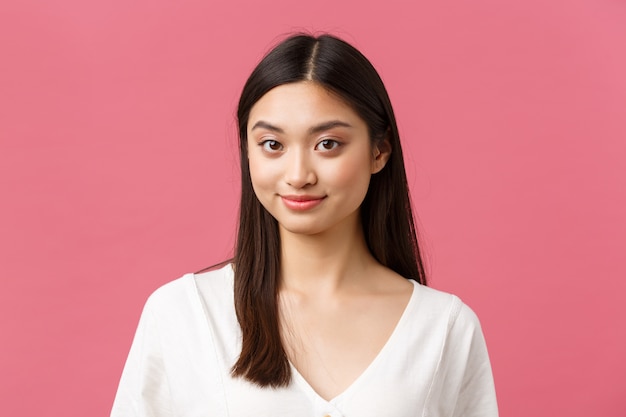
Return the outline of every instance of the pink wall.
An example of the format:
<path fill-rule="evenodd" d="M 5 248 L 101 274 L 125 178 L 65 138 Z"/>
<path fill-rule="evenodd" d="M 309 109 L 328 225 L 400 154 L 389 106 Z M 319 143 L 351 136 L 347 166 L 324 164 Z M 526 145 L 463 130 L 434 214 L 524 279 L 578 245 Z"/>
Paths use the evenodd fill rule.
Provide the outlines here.
<path fill-rule="evenodd" d="M 232 248 L 238 183 L 234 111 L 240 89 L 251 68 L 279 35 L 299 28 L 329 30 L 355 43 L 373 62 L 385 79 L 397 112 L 434 287 L 458 293 L 481 317 L 492 359 L 503 417 L 625 416 L 626 337 L 624 322 L 626 215 L 626 4 L 613 0 L 498 1 L 494 0 L 409 2 L 392 0 L 377 2 L 323 0 L 311 3 L 279 0 L 267 5 L 260 1 L 75 0 L 19 0 L 0 4 L 0 395 L 3 416 L 107 416 L 141 307 L 148 294 L 162 283 L 225 258 Z"/>

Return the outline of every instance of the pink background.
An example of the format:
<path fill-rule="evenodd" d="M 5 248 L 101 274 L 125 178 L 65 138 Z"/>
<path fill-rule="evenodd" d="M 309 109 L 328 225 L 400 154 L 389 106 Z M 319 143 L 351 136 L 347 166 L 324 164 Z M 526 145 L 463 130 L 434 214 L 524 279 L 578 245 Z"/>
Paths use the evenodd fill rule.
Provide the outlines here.
<path fill-rule="evenodd" d="M 4 416 L 107 416 L 142 305 L 149 293 L 163 283 L 228 257 L 233 243 L 238 183 L 234 112 L 240 89 L 253 66 L 281 34 L 300 29 L 331 31 L 356 44 L 379 69 L 394 102 L 405 147 L 408 170 L 434 287 L 458 293 L 480 316 L 491 354 L 502 416 L 625 416 L 626 338 L 624 319 L 626 219 L 626 3 L 615 0 L 490 0 L 301 2 L 124 0 L 14 0 L 0 3 L 0 402 Z"/>

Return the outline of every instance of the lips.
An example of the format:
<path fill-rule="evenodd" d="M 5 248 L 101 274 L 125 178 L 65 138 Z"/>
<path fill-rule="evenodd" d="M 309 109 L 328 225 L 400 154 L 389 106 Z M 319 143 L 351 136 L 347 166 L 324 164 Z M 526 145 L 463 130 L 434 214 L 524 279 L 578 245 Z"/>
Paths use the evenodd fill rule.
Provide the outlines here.
<path fill-rule="evenodd" d="M 309 210 L 319 205 L 324 200 L 325 196 L 292 195 L 282 195 L 281 198 L 285 206 L 291 210 L 298 211 L 304 211 Z"/>

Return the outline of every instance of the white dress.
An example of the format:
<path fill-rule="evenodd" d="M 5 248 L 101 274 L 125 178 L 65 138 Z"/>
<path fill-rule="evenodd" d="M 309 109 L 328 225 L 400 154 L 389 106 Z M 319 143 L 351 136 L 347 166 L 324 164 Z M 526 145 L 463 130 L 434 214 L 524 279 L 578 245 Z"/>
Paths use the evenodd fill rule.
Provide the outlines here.
<path fill-rule="evenodd" d="M 261 388 L 242 379 L 230 377 L 230 370 L 240 352 L 241 334 L 235 313 L 233 299 L 233 269 L 229 266 L 198 275 L 188 274 L 163 286 L 150 296 L 144 308 L 121 379 L 111 413 L 111 417 L 326 417 L 416 417 L 473 416 L 496 417 L 498 413 L 491 368 L 483 336 L 476 315 L 456 297 L 421 285 L 412 280 L 414 291 L 406 308 L 391 336 L 371 364 L 343 393 L 328 402 L 319 396 L 292 366 L 292 383 L 283 389 Z"/>

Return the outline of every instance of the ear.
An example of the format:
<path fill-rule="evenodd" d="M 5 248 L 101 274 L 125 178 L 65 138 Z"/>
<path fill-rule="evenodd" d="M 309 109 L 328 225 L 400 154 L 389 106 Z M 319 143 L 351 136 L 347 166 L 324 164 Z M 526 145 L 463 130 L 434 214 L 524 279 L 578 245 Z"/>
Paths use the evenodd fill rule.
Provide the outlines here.
<path fill-rule="evenodd" d="M 372 158 L 371 171 L 372 175 L 373 174 L 380 172 L 385 166 L 391 155 L 392 150 L 391 145 L 389 140 L 386 136 L 384 139 L 374 146 Z"/>

